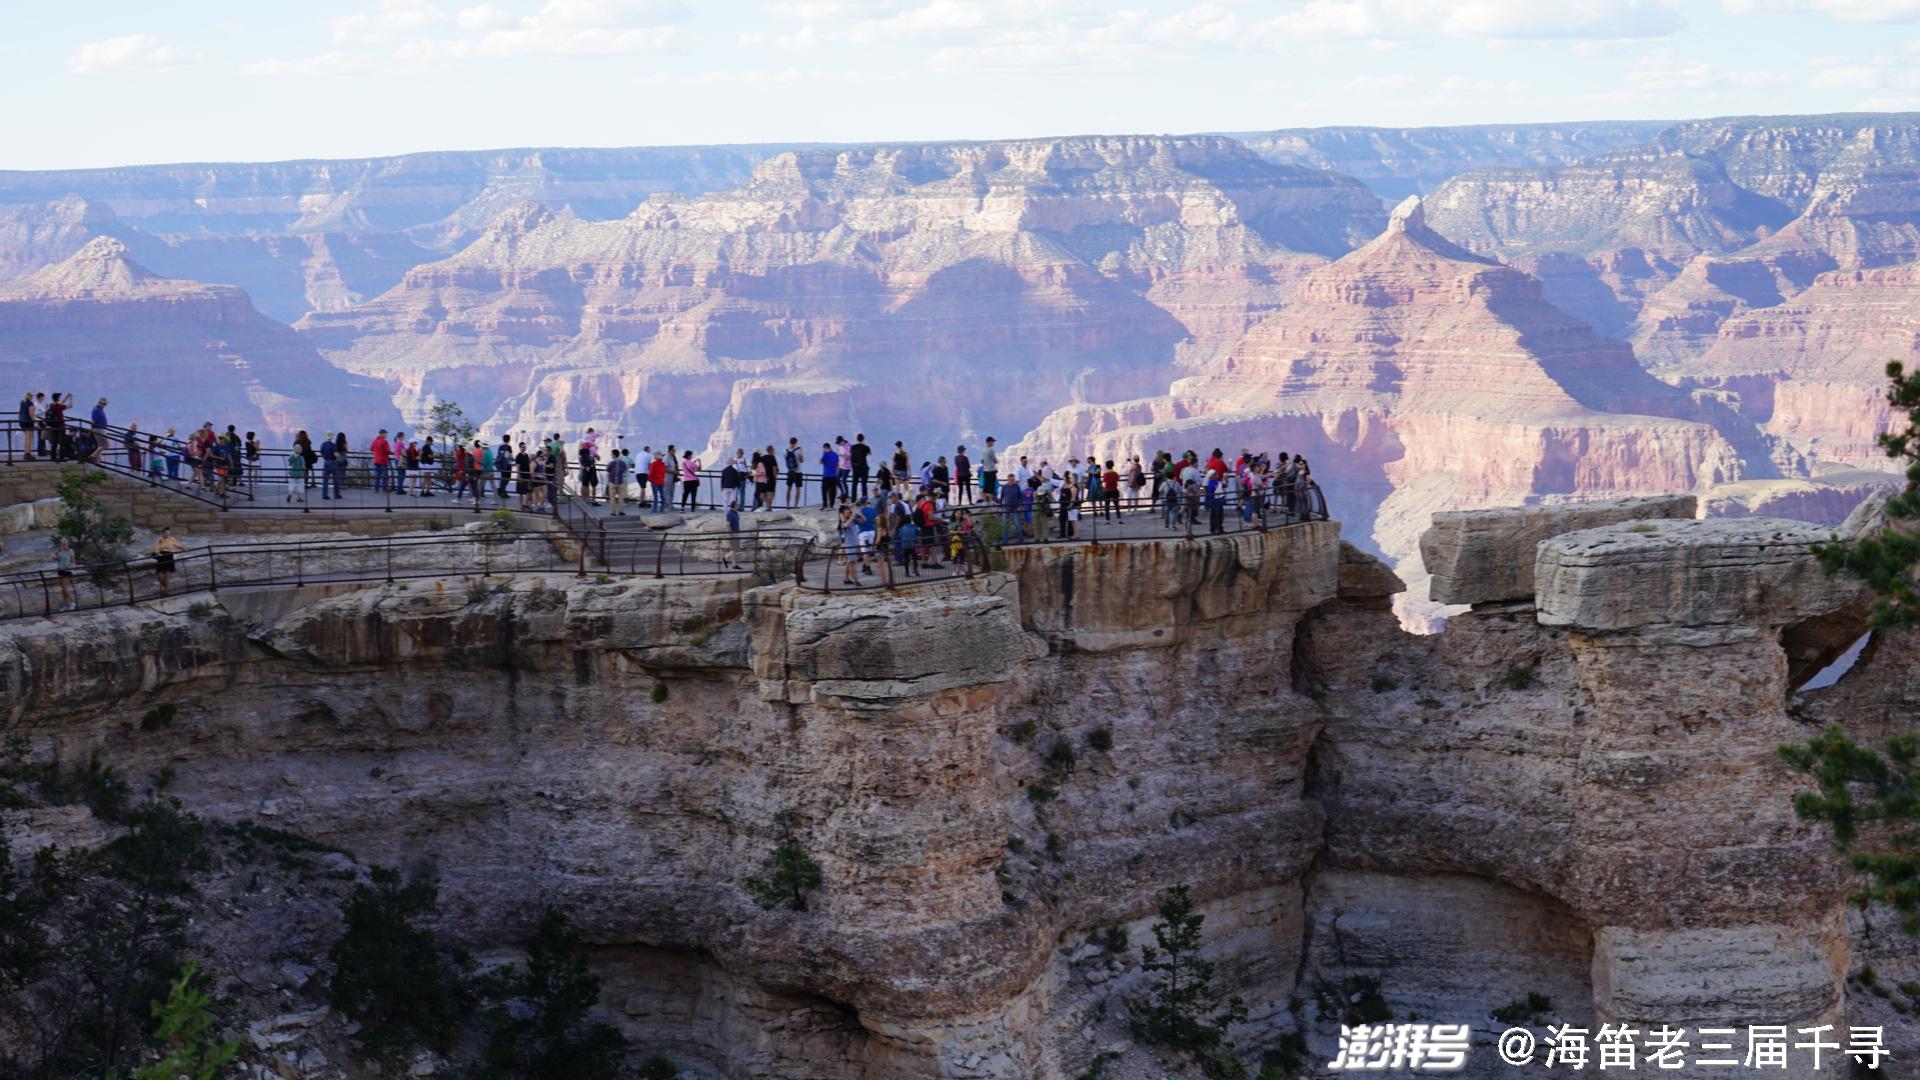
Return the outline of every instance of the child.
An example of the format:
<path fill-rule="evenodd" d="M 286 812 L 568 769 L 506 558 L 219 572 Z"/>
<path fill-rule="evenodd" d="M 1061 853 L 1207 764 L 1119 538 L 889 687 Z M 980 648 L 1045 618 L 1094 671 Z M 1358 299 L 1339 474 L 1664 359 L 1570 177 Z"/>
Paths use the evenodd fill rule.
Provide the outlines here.
<path fill-rule="evenodd" d="M 285 501 L 291 503 L 296 501 L 304 507 L 306 503 L 306 460 L 300 449 L 296 448 L 286 456 L 287 478 L 287 490 Z"/>

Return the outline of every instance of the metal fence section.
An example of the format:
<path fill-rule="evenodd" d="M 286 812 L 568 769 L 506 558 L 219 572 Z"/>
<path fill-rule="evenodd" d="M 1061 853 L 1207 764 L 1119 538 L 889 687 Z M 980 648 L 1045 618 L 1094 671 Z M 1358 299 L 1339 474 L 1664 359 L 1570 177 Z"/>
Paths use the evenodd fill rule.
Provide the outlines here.
<path fill-rule="evenodd" d="M 161 557 L 151 555 L 75 568 L 65 580 L 77 610 L 110 608 L 202 591 L 340 583 L 379 583 L 421 578 L 477 578 L 532 574 L 593 574 L 609 578 L 696 575 L 747 575 L 766 585 L 790 578 L 806 534 L 786 532 L 675 535 L 675 530 L 609 537 L 598 565 L 591 566 L 577 553 L 570 557 L 555 546 L 556 532 L 483 529 L 315 541 L 206 546 L 174 554 L 170 572 Z M 0 576 L 0 620 L 57 614 L 69 602 L 57 570 L 36 570 Z"/>

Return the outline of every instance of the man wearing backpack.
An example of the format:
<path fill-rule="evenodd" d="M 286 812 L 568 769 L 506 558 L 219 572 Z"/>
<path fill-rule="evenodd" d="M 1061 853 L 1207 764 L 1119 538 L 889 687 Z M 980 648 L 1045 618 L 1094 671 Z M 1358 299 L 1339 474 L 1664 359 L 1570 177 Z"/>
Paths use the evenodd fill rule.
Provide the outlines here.
<path fill-rule="evenodd" d="M 626 516 L 627 482 L 629 471 L 629 463 L 624 449 L 615 449 L 606 466 L 608 504 L 610 516 Z"/>
<path fill-rule="evenodd" d="M 804 476 L 802 471 L 800 443 L 797 437 L 790 437 L 789 444 L 785 452 L 786 488 L 786 504 L 789 509 L 798 505 L 801 498 L 804 485 Z"/>

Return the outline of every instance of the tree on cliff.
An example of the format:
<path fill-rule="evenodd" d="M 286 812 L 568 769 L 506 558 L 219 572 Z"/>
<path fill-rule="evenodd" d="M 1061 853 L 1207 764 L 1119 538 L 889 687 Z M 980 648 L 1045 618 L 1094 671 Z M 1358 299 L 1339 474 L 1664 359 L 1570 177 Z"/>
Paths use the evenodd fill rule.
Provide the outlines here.
<path fill-rule="evenodd" d="M 1920 732 L 1896 734 L 1879 751 L 1856 744 L 1837 724 L 1806 743 L 1781 746 L 1781 754 L 1792 768 L 1815 779 L 1818 791 L 1798 793 L 1793 804 L 1801 819 L 1829 822 L 1837 849 L 1846 854 L 1851 868 L 1865 880 L 1858 898 L 1885 903 L 1899 913 L 1905 931 L 1920 934 Z M 1920 446 L 1920 373 L 1908 375 L 1899 362 L 1889 363 L 1889 404 L 1908 415 L 1906 429 L 1881 434 L 1880 443 L 1890 456 L 1905 461 L 1908 485 L 1886 505 L 1889 528 L 1877 534 L 1822 545 L 1818 553 L 1828 572 L 1855 574 L 1879 596 L 1873 614 L 1874 625 L 1885 630 L 1920 625 L 1920 597 L 1913 578 L 1920 565 Z"/>
<path fill-rule="evenodd" d="M 155 1034 L 167 1050 L 162 1059 L 136 1070 L 133 1080 L 213 1080 L 227 1073 L 239 1050 L 240 1040 L 237 1036 L 217 1041 L 210 1036 L 213 1020 L 210 1010 L 211 999 L 194 985 L 199 972 L 196 964 L 188 962 L 170 988 L 166 1001 L 153 1001 L 151 1009 L 158 1023 Z"/>
<path fill-rule="evenodd" d="M 586 957 L 577 933 L 562 912 L 548 907 L 528 945 L 525 969 L 510 965 L 483 978 L 483 990 L 497 1001 L 482 1017 L 489 1037 L 476 1077 L 480 1080 L 533 1080 L 549 1077 L 567 1077 L 573 1080 L 611 1080 L 618 1075 L 626 1040 L 610 1025 L 589 1020 L 589 1012 L 600 997 L 600 980 L 588 971 Z"/>
<path fill-rule="evenodd" d="M 1204 916 L 1195 912 L 1189 886 L 1182 884 L 1171 889 L 1159 908 L 1159 919 L 1152 927 L 1156 945 L 1143 949 L 1143 968 L 1152 978 L 1151 994 L 1140 1009 L 1140 1034 L 1149 1041 L 1198 1053 L 1210 1061 L 1223 1043 L 1230 1025 L 1245 1021 L 1248 1010 L 1239 998 L 1224 999 L 1212 988 L 1214 965 L 1199 954 Z"/>
<path fill-rule="evenodd" d="M 441 437 L 450 446 L 467 445 L 474 441 L 478 428 L 455 401 L 443 400 L 435 403 L 428 413 L 428 433 Z"/>
<path fill-rule="evenodd" d="M 55 526 L 54 543 L 63 537 L 69 540 L 77 561 L 83 565 L 117 562 L 126 557 L 126 545 L 133 540 L 133 529 L 125 517 L 109 515 L 95 488 L 107 482 L 107 474 L 99 471 L 69 469 L 63 471 L 54 489 L 61 503 L 61 512 Z"/>
<path fill-rule="evenodd" d="M 419 1044 L 445 1053 L 460 1028 L 465 1009 L 463 973 L 439 949 L 430 930 L 416 924 L 433 916 L 437 906 L 437 881 L 429 869 L 417 869 L 405 876 L 389 868 L 374 868 L 371 884 L 356 885 L 341 907 L 346 931 L 328 955 L 335 969 L 329 987 L 332 1004 L 361 1025 L 360 1038 L 372 1048 L 395 1051 Z"/>

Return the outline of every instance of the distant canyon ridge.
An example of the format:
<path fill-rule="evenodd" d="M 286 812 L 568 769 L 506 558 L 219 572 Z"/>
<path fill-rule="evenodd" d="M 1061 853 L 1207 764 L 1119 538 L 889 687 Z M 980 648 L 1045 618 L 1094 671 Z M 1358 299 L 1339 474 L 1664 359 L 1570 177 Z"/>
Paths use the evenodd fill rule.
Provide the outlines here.
<path fill-rule="evenodd" d="M 1920 113 L 1413 129 L 1329 128 L 1215 135 L 1083 137 L 947 144 L 508 150 L 343 160 L 0 173 L 0 367 L 20 390 L 110 396 L 115 420 L 186 427 L 207 419 L 273 433 L 344 427 L 353 437 L 420 420 L 436 401 L 456 400 L 491 433 L 600 430 L 641 442 L 717 451 L 864 432 L 927 459 L 989 436 L 1037 460 L 1251 447 L 1307 454 L 1351 540 L 1387 556 L 1413 585 L 1404 616 L 1428 618 L 1415 540 L 1433 511 L 1678 490 L 1699 492 L 1709 513 L 1837 520 L 1868 490 L 1896 482 L 1874 440 L 1892 421 L 1883 399 L 1886 363 L 1920 352 Z"/>

